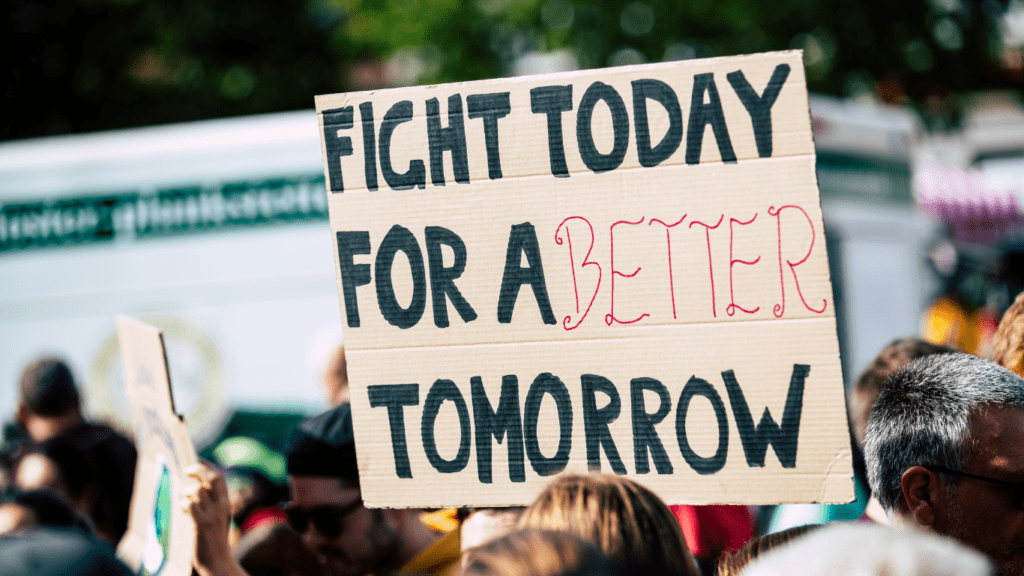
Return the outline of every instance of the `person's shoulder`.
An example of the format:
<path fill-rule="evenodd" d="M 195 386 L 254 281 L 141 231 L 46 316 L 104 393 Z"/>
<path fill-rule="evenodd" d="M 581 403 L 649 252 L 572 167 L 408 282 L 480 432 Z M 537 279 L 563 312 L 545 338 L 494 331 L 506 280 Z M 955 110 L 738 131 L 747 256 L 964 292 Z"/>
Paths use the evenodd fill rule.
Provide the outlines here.
<path fill-rule="evenodd" d="M 100 439 L 104 439 L 113 437 L 124 438 L 124 436 L 108 424 L 104 423 L 87 421 L 82 424 L 79 429 L 79 435 L 94 437 Z"/>
<path fill-rule="evenodd" d="M 53 444 L 61 443 L 68 445 L 89 456 L 98 456 L 111 455 L 127 459 L 134 460 L 137 455 L 134 443 L 122 434 L 107 424 L 90 422 L 84 422 L 59 436 L 48 441 Z"/>
<path fill-rule="evenodd" d="M 107 424 L 101 423 L 87 422 L 83 431 L 83 435 L 92 440 L 98 445 L 130 446 L 134 450 L 134 443 L 121 433 Z"/>
<path fill-rule="evenodd" d="M 60 576 L 129 576 L 131 572 L 115 555 L 107 544 L 86 536 L 74 530 L 56 529 L 33 529 L 23 533 L 5 536 L 0 547 L 0 576 L 31 574 L 45 576 L 49 575 Z"/>

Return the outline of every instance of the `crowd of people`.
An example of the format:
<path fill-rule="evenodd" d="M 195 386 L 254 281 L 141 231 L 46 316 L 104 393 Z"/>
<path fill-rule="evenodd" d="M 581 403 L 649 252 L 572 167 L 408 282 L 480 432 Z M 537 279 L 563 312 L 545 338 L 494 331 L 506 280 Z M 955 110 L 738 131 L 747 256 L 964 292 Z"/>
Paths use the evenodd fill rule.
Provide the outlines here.
<path fill-rule="evenodd" d="M 216 459 L 190 468 L 179 505 L 195 524 L 194 572 L 201 576 L 356 576 L 406 574 L 486 576 L 627 575 L 697 576 L 850 574 L 1024 575 L 1024 305 L 1024 293 L 1006 313 L 997 333 L 993 359 L 984 359 L 917 338 L 900 339 L 887 346 L 849 388 L 847 403 L 858 501 L 843 505 L 788 505 L 756 509 L 743 506 L 669 506 L 644 485 L 624 476 L 597 473 L 556 475 L 529 507 L 430 510 L 365 508 L 363 502 L 342 351 L 334 360 L 327 380 L 334 407 L 297 425 L 276 472 L 258 442 L 236 438 Z M 0 453 L 0 574 L 131 574 L 113 551 L 126 531 L 137 455 L 132 442 L 109 427 L 85 420 L 70 369 L 57 358 L 43 358 L 24 369 L 17 418 L 25 439 Z M 233 445 L 246 458 L 227 457 Z"/>

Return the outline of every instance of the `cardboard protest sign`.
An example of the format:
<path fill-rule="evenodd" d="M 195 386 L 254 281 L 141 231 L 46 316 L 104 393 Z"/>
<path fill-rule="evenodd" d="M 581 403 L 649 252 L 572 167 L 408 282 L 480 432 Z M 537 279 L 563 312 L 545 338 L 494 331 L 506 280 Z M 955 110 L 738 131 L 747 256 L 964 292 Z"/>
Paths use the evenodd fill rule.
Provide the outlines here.
<path fill-rule="evenodd" d="M 180 506 L 185 478 L 182 469 L 199 462 L 185 423 L 175 412 L 162 334 L 157 328 L 121 314 L 117 318 L 117 329 L 123 363 L 127 397 L 136 433 L 136 442 L 139 454 L 128 529 L 118 548 L 118 556 L 142 576 L 189 576 L 192 572 L 192 560 L 195 548 L 195 526 L 193 520 Z"/>
<path fill-rule="evenodd" d="M 598 469 L 637 478 L 670 503 L 846 502 L 853 498 L 851 458 L 829 274 L 817 187 L 802 55 L 797 51 L 317 97 L 363 497 L 371 507 L 528 504 L 554 474 Z"/>

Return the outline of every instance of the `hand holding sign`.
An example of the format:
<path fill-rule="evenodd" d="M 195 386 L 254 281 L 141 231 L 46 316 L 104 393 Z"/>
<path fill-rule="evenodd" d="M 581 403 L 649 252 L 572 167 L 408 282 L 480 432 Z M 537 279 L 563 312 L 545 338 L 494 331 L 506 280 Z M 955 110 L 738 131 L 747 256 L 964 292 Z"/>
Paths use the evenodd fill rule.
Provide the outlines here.
<path fill-rule="evenodd" d="M 184 469 L 187 479 L 183 490 L 182 507 L 194 520 L 197 532 L 195 556 L 193 565 L 200 576 L 230 576 L 243 575 L 244 572 L 232 556 L 229 541 L 230 507 L 226 482 L 222 474 L 204 463 L 200 463 Z"/>

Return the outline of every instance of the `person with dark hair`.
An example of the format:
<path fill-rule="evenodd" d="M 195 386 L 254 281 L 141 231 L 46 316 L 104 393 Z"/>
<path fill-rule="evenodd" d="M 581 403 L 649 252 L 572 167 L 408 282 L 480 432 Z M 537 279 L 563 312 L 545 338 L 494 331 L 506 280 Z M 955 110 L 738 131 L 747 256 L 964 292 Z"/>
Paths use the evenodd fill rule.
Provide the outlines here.
<path fill-rule="evenodd" d="M 110 542 L 117 542 L 126 531 L 134 481 L 137 453 L 132 442 L 108 426 L 87 422 L 82 415 L 79 394 L 69 367 L 62 360 L 52 357 L 43 357 L 30 364 L 23 372 L 20 382 L 20 397 L 17 413 L 18 420 L 34 445 L 30 450 L 48 456 L 59 468 L 61 461 L 85 462 L 90 504 L 87 511 L 99 534 Z M 70 482 L 68 475 L 78 472 L 65 466 L 63 481 Z"/>
<path fill-rule="evenodd" d="M 80 398 L 69 367 L 62 360 L 52 357 L 43 357 L 35 361 L 25 368 L 20 379 L 20 401 L 17 414 L 18 420 L 33 441 L 42 442 L 65 433 L 83 422 L 80 410 Z"/>
<path fill-rule="evenodd" d="M 87 519 L 79 514 L 61 498 L 49 490 L 23 490 L 16 488 L 9 488 L 0 492 L 0 536 L 37 527 L 43 527 L 67 529 L 75 529 L 88 536 L 95 536 L 95 532 Z"/>
<path fill-rule="evenodd" d="M 301 536 L 288 525 L 277 523 L 260 526 L 248 532 L 241 537 L 233 551 L 233 556 L 250 576 L 329 576 L 325 569 L 318 560 L 315 554 L 306 547 Z"/>
<path fill-rule="evenodd" d="M 413 573 L 437 576 L 453 574 L 458 566 L 460 547 L 459 530 L 439 535 L 420 519 L 420 511 L 411 509 L 369 509 L 363 506 L 360 489 L 350 405 L 345 403 L 300 423 L 292 437 L 287 454 L 287 465 L 293 500 L 286 510 L 289 523 L 332 576 L 363 576 L 368 574 Z M 245 573 L 231 557 L 227 537 L 227 527 L 230 510 L 224 477 L 208 466 L 199 466 L 190 471 L 194 484 L 186 487 L 187 509 L 196 521 L 198 533 L 196 567 L 201 575 L 214 574 L 220 576 Z"/>
<path fill-rule="evenodd" d="M 88 520 L 77 513 L 62 499 L 49 490 L 35 490 L 25 491 L 15 488 L 9 488 L 0 492 L 0 576 L 28 575 L 57 576 L 114 576 L 131 574 L 127 567 L 115 557 L 109 544 L 98 539 Z"/>
<path fill-rule="evenodd" d="M 49 490 L 62 499 L 77 512 L 90 518 L 98 490 L 97 482 L 93 475 L 92 467 L 83 454 L 65 443 L 50 443 L 29 447 L 27 452 L 21 456 L 14 477 L 15 486 L 25 490 Z"/>
<path fill-rule="evenodd" d="M 865 454 L 870 486 L 884 509 L 895 521 L 950 536 L 990 556 L 1000 576 L 1024 574 L 1024 380 L 1001 366 L 964 353 L 932 355 L 914 361 L 890 376 L 874 405 L 866 433 Z"/>
<path fill-rule="evenodd" d="M 346 403 L 301 423 L 293 434 L 287 454 L 287 466 L 294 500 L 287 511 L 289 522 L 335 576 L 347 575 L 380 574 L 396 571 L 447 575 L 457 566 L 460 549 L 458 530 L 443 536 L 437 534 L 421 521 L 419 511 L 411 509 L 368 509 L 362 506 L 350 405 Z"/>
<path fill-rule="evenodd" d="M 0 541 L 0 576 L 133 576 L 131 570 L 117 558 L 108 544 L 75 530 L 48 528 L 37 528 L 5 536 Z"/>

